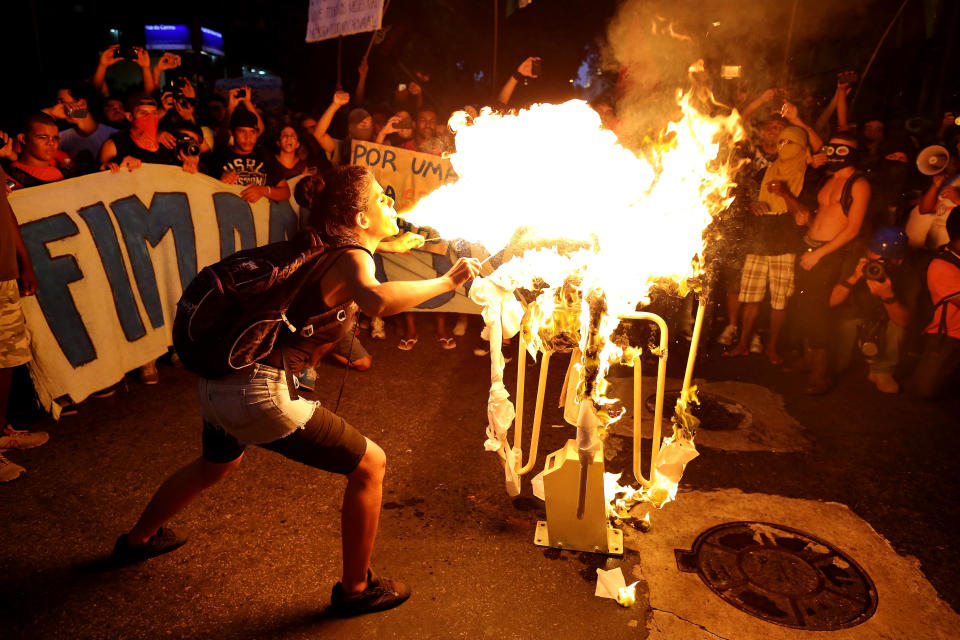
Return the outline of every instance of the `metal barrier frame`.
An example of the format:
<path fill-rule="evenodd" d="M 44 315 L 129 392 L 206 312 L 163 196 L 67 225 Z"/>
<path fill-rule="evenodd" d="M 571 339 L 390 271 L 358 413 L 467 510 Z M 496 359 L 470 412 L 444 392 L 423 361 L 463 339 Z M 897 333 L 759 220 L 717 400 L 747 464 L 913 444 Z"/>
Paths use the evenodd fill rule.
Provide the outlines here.
<path fill-rule="evenodd" d="M 648 466 L 650 477 L 645 477 L 642 472 L 642 427 L 641 423 L 642 403 L 641 387 L 642 375 L 640 356 L 636 356 L 632 364 L 634 369 L 633 454 L 633 473 L 636 480 L 646 489 L 651 485 L 654 466 L 662 444 L 662 420 L 669 338 L 667 325 L 661 316 L 647 312 L 635 312 L 618 316 L 622 319 L 645 320 L 656 324 L 660 330 L 660 340 L 658 358 L 656 399 L 654 413 L 651 453 Z M 551 352 L 543 352 L 540 367 L 537 395 L 527 464 L 522 464 L 522 435 L 527 347 L 527 343 L 521 330 L 518 348 L 518 363 L 514 431 L 514 449 L 520 452 L 516 459 L 516 473 L 520 476 L 528 474 L 536 463 L 542 418 L 543 404 Z M 680 398 L 686 398 L 690 387 L 707 301 L 706 296 L 701 296 L 696 315 Z"/>

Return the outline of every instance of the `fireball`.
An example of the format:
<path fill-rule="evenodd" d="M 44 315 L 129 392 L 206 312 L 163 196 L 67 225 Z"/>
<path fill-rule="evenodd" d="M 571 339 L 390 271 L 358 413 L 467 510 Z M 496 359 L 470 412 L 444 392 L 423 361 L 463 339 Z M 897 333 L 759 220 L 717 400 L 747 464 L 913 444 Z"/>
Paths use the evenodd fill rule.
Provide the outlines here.
<path fill-rule="evenodd" d="M 436 228 L 446 238 L 461 238 L 481 245 L 491 254 L 503 251 L 505 262 L 489 277 L 510 294 L 518 288 L 524 301 L 522 329 L 531 354 L 578 349 L 584 358 L 576 367 L 579 399 L 592 402 L 599 421 L 597 434 L 601 439 L 616 416 L 607 409 L 617 400 L 606 397 L 606 374 L 611 363 L 632 361 L 638 351 L 610 339 L 623 316 L 648 303 L 654 284 L 682 293 L 697 286 L 702 271 L 705 227 L 732 201 L 729 154 L 743 134 L 738 113 L 706 116 L 691 106 L 693 93 L 676 93 L 680 116 L 640 149 L 628 149 L 619 142 L 615 133 L 602 127 L 600 116 L 583 101 L 537 105 L 515 113 L 501 114 L 485 108 L 478 118 L 452 117 L 457 150 L 449 158 L 460 179 L 424 197 L 406 217 L 417 224 Z M 652 469 L 653 485 L 641 491 L 610 488 L 611 514 L 622 513 L 640 499 L 660 506 L 674 497 L 684 464 L 696 454 L 689 431 L 681 428 L 664 441 L 664 466 Z"/>

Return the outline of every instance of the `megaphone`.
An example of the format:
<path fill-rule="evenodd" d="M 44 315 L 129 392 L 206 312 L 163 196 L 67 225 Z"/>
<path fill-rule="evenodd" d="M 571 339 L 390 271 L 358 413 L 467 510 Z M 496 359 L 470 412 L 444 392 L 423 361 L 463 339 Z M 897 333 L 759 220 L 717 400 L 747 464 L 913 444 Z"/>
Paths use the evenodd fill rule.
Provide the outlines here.
<path fill-rule="evenodd" d="M 941 173 L 947 168 L 950 158 L 949 152 L 945 147 L 938 145 L 931 145 L 922 150 L 919 154 L 916 161 L 919 171 L 925 175 L 931 176 Z"/>

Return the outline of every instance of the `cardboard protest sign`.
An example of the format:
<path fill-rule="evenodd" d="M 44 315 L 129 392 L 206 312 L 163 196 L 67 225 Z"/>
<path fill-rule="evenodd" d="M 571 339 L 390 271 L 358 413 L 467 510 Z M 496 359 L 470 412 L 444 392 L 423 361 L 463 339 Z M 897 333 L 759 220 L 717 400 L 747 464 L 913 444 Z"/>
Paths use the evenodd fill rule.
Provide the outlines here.
<path fill-rule="evenodd" d="M 397 211 L 402 213 L 412 208 L 417 200 L 441 186 L 456 181 L 458 177 L 449 160 L 436 155 L 373 143 L 353 140 L 349 164 L 367 167 L 372 171 L 388 196 L 394 199 Z"/>
<path fill-rule="evenodd" d="M 402 213 L 412 209 L 419 199 L 443 185 L 456 181 L 458 177 L 449 160 L 440 156 L 367 142 L 352 141 L 350 164 L 369 167 L 384 190 L 385 194 L 394 199 L 397 211 Z M 475 248 L 465 243 L 455 241 L 435 244 L 426 244 L 423 250 L 416 250 L 406 255 L 384 254 L 378 256 L 383 265 L 383 272 L 387 279 L 394 280 L 434 277 L 431 273 L 443 274 L 460 256 L 472 256 Z M 465 313 L 479 313 L 479 307 L 467 297 L 448 293 L 419 305 L 416 310 L 453 311 Z M 412 226 L 411 231 L 422 233 L 427 232 Z"/>
<path fill-rule="evenodd" d="M 306 42 L 314 42 L 345 35 L 376 30 L 381 28 L 383 0 L 310 0 L 306 38 Z"/>

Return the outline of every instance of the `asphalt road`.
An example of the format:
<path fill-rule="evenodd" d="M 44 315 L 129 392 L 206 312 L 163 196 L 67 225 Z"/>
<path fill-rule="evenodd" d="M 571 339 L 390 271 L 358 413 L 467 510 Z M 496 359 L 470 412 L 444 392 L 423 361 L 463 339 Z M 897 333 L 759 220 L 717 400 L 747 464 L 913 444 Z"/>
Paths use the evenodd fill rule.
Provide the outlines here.
<path fill-rule="evenodd" d="M 126 388 L 111 398 L 83 402 L 79 414 L 56 422 L 41 416 L 17 426 L 50 431 L 51 442 L 37 449 L 9 452 L 10 458 L 28 468 L 23 478 L 0 486 L 3 538 L 0 548 L 0 635 L 4 638 L 312 638 L 316 637 L 449 638 L 646 637 L 643 583 L 635 606 L 628 609 L 594 596 L 597 568 L 623 567 L 625 574 L 644 559 L 629 546 L 623 559 L 538 548 L 532 542 L 536 520 L 545 518 L 544 504 L 532 497 L 528 481 L 519 499 L 507 496 L 498 457 L 483 450 L 490 359 L 472 355 L 480 320 L 474 316 L 471 332 L 454 351 L 445 351 L 434 341 L 430 322 L 420 318 L 420 342 L 411 353 L 396 350 L 396 328 L 388 325 L 388 341 L 363 340 L 375 358 L 370 372 L 348 374 L 339 413 L 386 449 L 388 464 L 382 519 L 373 565 L 379 572 L 411 583 L 411 600 L 396 610 L 344 621 L 326 616 L 330 590 L 339 573 L 339 504 L 345 481 L 252 447 L 238 471 L 207 492 L 170 524 L 191 539 L 180 551 L 131 567 L 115 570 L 105 561 L 117 536 L 129 528 L 158 484 L 174 469 L 199 455 L 199 411 L 193 374 L 161 364 L 161 384 L 146 388 L 130 378 Z M 960 421 L 960 399 L 955 397 L 932 405 L 879 394 L 860 371 L 852 371 L 827 397 L 804 397 L 801 378 L 777 371 L 760 356 L 730 362 L 711 347 L 700 360 L 696 375 L 710 380 L 741 380 L 762 384 L 783 395 L 788 412 L 802 424 L 813 449 L 804 453 L 731 453 L 702 447 L 683 478 L 683 489 L 737 488 L 743 491 L 841 502 L 872 525 L 900 554 L 916 556 L 927 579 L 955 610 L 960 609 L 957 478 L 960 470 L 955 431 Z M 560 411 L 548 405 L 539 457 L 559 448 L 572 431 L 548 426 L 562 423 Z M 334 404 L 343 370 L 323 364 L 316 398 Z M 567 358 L 556 356 L 548 388 L 559 390 Z M 682 342 L 671 352 L 670 371 L 679 376 L 686 357 Z M 514 389 L 514 368 L 508 366 L 507 389 Z M 621 455 L 607 469 L 625 464 Z"/>

